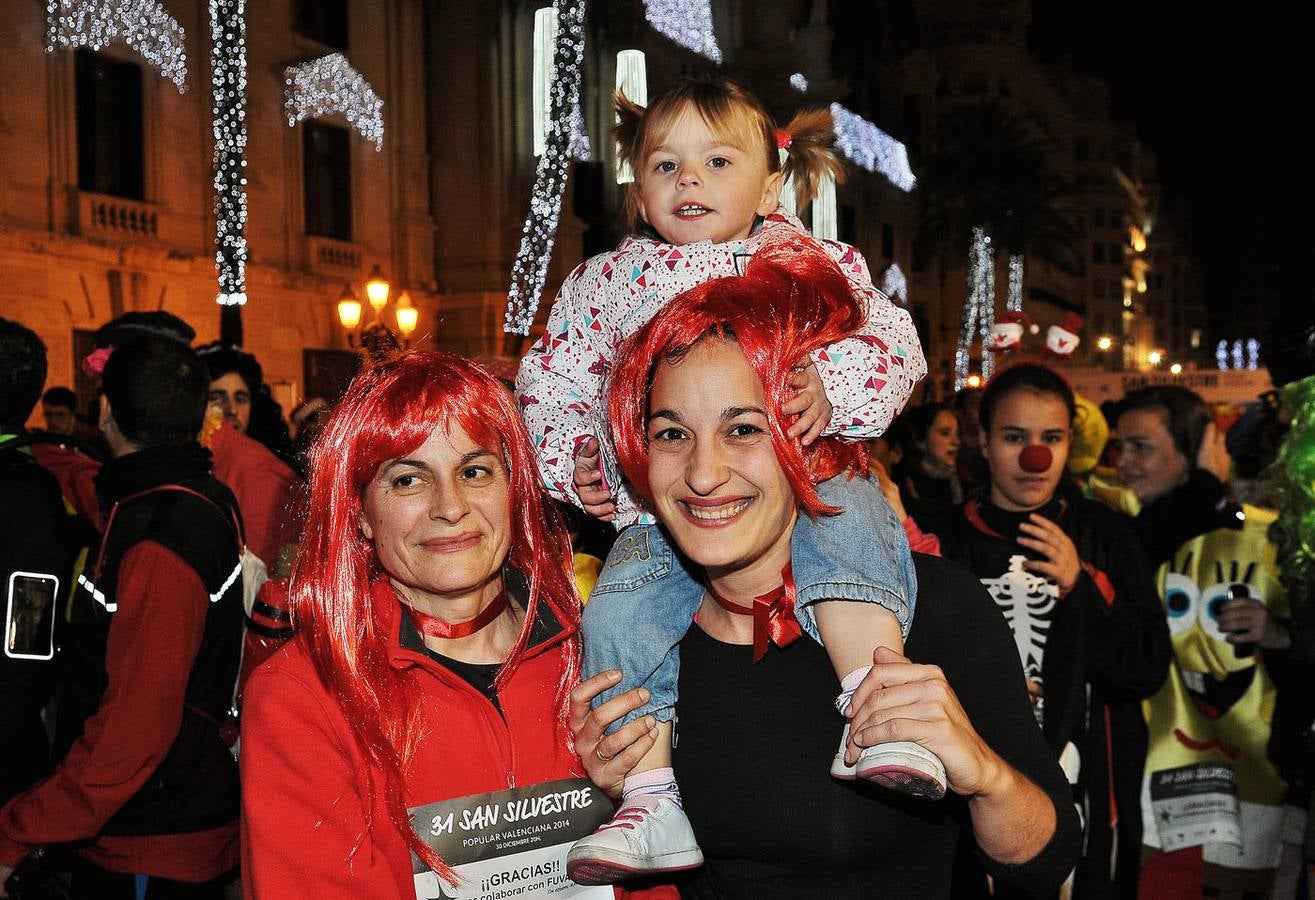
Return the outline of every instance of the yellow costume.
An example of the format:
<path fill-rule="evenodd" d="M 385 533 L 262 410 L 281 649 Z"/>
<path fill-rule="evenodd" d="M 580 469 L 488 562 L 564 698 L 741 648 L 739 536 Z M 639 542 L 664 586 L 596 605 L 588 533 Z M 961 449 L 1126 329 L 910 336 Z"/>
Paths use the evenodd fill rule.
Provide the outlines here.
<path fill-rule="evenodd" d="M 1287 615 L 1287 599 L 1278 580 L 1275 548 L 1266 535 L 1277 514 L 1273 511 L 1245 505 L 1245 523 L 1240 530 L 1221 528 L 1185 542 L 1157 575 L 1176 655 L 1164 688 L 1142 704 L 1151 735 L 1143 797 L 1144 842 L 1151 847 L 1200 844 L 1205 864 L 1229 869 L 1268 870 L 1278 865 L 1280 806 L 1285 787 L 1266 755 L 1276 691 L 1263 663 L 1262 652 L 1241 656 L 1217 626 L 1219 609 L 1242 584 L 1247 595 L 1265 604 L 1273 615 Z M 1152 808 L 1150 786 L 1156 773 L 1204 764 L 1197 772 L 1218 771 L 1205 767 L 1226 766 L 1234 772 L 1240 809 L 1241 846 L 1202 839 L 1202 835 L 1183 840 L 1164 803 Z"/>

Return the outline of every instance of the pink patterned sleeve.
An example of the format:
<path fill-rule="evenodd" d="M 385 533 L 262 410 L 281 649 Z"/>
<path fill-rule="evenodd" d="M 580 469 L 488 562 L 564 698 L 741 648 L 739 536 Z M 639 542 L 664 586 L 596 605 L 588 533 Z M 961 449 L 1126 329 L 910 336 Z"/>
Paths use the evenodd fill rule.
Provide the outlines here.
<path fill-rule="evenodd" d="M 840 266 L 866 308 L 866 323 L 857 335 L 824 347 L 812 355 L 833 410 L 831 421 L 824 433 L 854 440 L 868 439 L 882 434 L 910 399 L 915 385 L 927 374 L 927 365 L 909 312 L 897 307 L 873 285 L 866 261 L 856 248 L 833 241 L 821 241 L 822 245 Z"/>
<path fill-rule="evenodd" d="M 611 363 L 612 348 L 604 346 L 612 330 L 590 327 L 598 321 L 599 310 L 589 308 L 589 263 L 582 263 L 564 282 L 550 312 L 543 337 L 522 358 L 516 381 L 516 400 L 536 450 L 540 471 L 549 492 L 558 499 L 579 506 L 580 502 L 572 484 L 576 450 L 595 432 L 590 413 L 602 394 L 604 380 Z"/>

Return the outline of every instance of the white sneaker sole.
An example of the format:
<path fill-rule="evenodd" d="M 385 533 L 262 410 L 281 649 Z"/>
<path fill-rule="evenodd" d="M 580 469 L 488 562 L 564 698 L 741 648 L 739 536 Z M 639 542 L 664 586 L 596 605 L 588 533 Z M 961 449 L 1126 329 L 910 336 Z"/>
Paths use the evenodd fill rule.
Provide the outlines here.
<path fill-rule="evenodd" d="M 699 848 L 665 854 L 659 863 L 646 857 L 619 851 L 584 848 L 579 852 L 574 848 L 567 855 L 567 874 L 576 883 L 582 885 L 608 885 L 639 877 L 679 872 L 697 868 L 704 864 L 704 856 Z"/>
<path fill-rule="evenodd" d="M 856 778 L 870 781 L 888 789 L 922 799 L 941 800 L 946 794 L 946 776 L 943 764 L 935 754 L 915 742 L 891 742 L 866 748 L 855 767 Z"/>

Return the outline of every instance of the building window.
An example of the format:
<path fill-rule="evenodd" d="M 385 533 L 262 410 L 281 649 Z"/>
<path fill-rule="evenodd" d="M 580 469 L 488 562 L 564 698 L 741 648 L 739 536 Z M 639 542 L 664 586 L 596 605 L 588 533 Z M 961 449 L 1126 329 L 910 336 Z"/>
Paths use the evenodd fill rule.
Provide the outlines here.
<path fill-rule="evenodd" d="M 352 238 L 351 174 L 349 130 L 315 121 L 307 121 L 303 125 L 305 216 L 305 229 L 308 234 L 348 241 Z"/>
<path fill-rule="evenodd" d="M 340 50 L 347 50 L 348 23 L 347 0 L 296 0 L 296 28 L 299 33 L 329 47 Z"/>
<path fill-rule="evenodd" d="M 1122 256 L 1119 244 L 1115 243 L 1110 243 L 1108 246 L 1108 258 L 1110 262 L 1116 262 L 1120 260 Z"/>
<path fill-rule="evenodd" d="M 895 233 L 894 226 L 889 223 L 883 223 L 882 228 L 882 235 L 881 239 L 882 255 L 886 260 L 894 260 L 895 256 Z"/>
<path fill-rule="evenodd" d="M 113 60 L 85 49 L 76 51 L 75 64 L 78 170 L 78 185 L 80 190 L 139 200 L 144 199 L 142 81 L 141 68 L 134 64 Z"/>
<path fill-rule="evenodd" d="M 1095 299 L 1104 299 L 1106 296 L 1104 279 L 1097 278 L 1094 283 L 1094 295 Z"/>
<path fill-rule="evenodd" d="M 1093 243 L 1092 250 L 1092 263 L 1103 263 L 1105 258 L 1104 253 L 1104 243 Z"/>

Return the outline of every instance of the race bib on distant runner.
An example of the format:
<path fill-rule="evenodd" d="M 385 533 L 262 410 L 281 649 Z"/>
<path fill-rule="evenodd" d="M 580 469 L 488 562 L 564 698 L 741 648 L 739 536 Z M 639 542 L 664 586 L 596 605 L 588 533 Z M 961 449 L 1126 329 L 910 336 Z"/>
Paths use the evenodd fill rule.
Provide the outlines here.
<path fill-rule="evenodd" d="M 566 854 L 575 841 L 591 833 L 611 817 L 614 805 L 603 793 L 581 778 L 563 780 L 433 803 L 409 809 L 417 836 L 453 867 L 461 882 L 455 886 L 444 882 L 412 853 L 416 900 L 504 900 L 508 898 L 552 897 L 562 900 L 611 900 L 615 894 L 610 886 L 587 887 L 575 884 L 566 873 Z"/>
<path fill-rule="evenodd" d="M 1187 847 L 1220 843 L 1242 846 L 1238 789 L 1236 774 L 1231 766 L 1219 763 L 1199 763 L 1152 773 L 1150 777 L 1150 796 L 1162 850 L 1171 852 Z"/>

